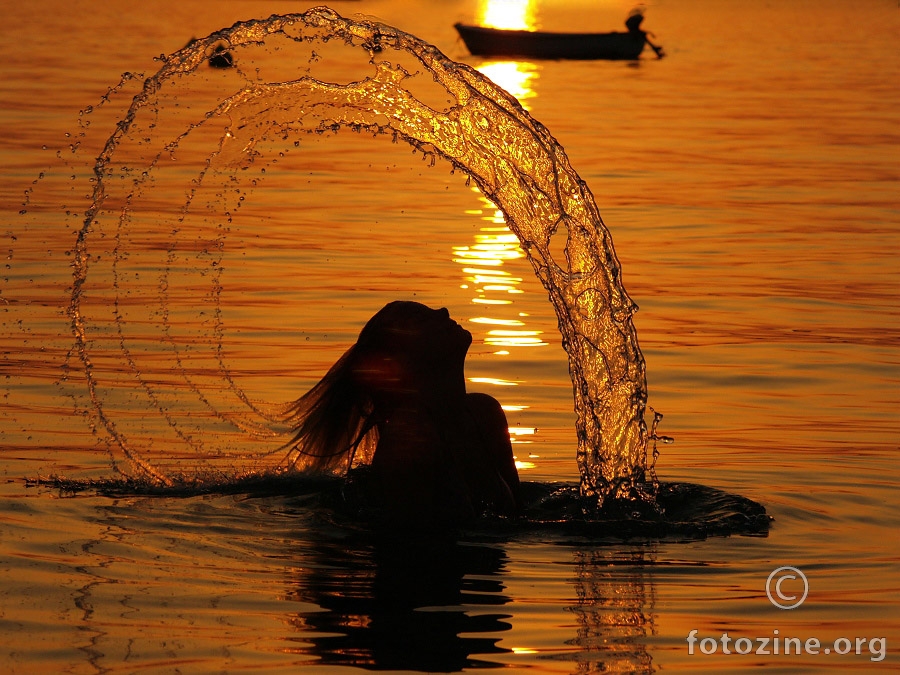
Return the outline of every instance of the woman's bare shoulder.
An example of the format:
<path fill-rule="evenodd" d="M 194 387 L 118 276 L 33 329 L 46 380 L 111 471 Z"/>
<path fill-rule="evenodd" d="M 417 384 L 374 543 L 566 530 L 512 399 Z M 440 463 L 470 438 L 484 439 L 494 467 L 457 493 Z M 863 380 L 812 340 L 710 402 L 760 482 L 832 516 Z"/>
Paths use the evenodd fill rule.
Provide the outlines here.
<path fill-rule="evenodd" d="M 471 413 L 479 420 L 491 424 L 501 424 L 505 427 L 507 423 L 505 414 L 499 402 L 493 397 L 487 394 L 481 393 L 470 393 L 466 395 L 467 405 Z"/>
<path fill-rule="evenodd" d="M 476 392 L 478 393 L 467 393 L 466 398 L 467 402 L 470 407 L 476 407 L 487 410 L 498 410 L 502 412 L 502 407 L 498 400 L 486 393 Z"/>

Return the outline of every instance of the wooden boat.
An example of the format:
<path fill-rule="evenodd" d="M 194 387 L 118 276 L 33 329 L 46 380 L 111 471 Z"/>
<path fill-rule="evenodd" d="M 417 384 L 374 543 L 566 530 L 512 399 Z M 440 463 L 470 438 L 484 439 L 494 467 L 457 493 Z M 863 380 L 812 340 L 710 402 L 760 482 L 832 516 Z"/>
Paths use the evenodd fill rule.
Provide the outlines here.
<path fill-rule="evenodd" d="M 455 27 L 471 54 L 478 56 L 510 56 L 540 59 L 569 59 L 590 60 L 594 59 L 625 60 L 636 60 L 648 43 L 661 58 L 662 50 L 648 41 L 646 32 L 639 30 L 624 32 L 594 33 L 567 33 L 496 29 L 456 23 Z"/>

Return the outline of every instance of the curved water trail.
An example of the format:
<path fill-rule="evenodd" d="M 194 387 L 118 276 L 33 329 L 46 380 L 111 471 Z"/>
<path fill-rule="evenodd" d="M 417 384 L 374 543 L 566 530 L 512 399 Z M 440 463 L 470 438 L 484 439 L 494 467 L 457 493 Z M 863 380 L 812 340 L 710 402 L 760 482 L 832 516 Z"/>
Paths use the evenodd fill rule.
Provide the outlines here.
<path fill-rule="evenodd" d="M 582 494 L 595 498 L 652 496 L 646 452 L 656 433 L 647 430 L 645 365 L 631 317 L 637 309 L 622 285 L 619 261 L 591 193 L 551 134 L 502 89 L 468 66 L 451 61 L 430 44 L 383 24 L 344 19 L 327 8 L 239 23 L 204 38 L 165 58 L 159 71 L 147 80 L 96 161 L 93 199 L 77 239 L 70 312 L 78 353 L 83 360 L 94 409 L 113 446 L 142 474 L 166 484 L 185 456 L 197 461 L 255 457 L 260 464 L 286 440 L 275 421 L 275 405 L 253 401 L 241 389 L 222 356 L 221 272 L 231 225 L 250 192 L 278 156 L 301 149 L 305 138 L 344 130 L 401 141 L 464 172 L 502 210 L 554 306 L 573 381 Z M 252 439 L 255 450 L 248 455 L 245 445 L 209 442 L 224 424 Z M 208 56 L 222 43 L 234 57 L 234 68 L 209 69 Z M 136 384 L 161 418 L 154 427 L 132 394 Z M 169 360 L 169 374 L 146 376 L 161 359 Z M 157 195 L 173 190 L 184 199 L 178 203 L 161 203 Z M 109 361 L 125 355 L 129 372 L 120 374 Z M 160 212 L 169 214 L 168 223 L 158 222 Z"/>

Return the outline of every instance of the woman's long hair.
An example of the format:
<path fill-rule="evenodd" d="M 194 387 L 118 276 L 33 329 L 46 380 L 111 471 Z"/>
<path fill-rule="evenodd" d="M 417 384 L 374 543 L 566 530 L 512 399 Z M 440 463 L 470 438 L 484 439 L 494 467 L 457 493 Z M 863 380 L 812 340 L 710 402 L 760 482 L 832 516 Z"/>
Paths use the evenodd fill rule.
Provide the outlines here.
<path fill-rule="evenodd" d="M 379 396 L 379 389 L 387 384 L 374 382 L 366 374 L 368 365 L 377 358 L 394 358 L 404 350 L 398 343 L 397 331 L 415 314 L 428 309 L 417 302 L 394 301 L 386 305 L 370 319 L 362 330 L 356 343 L 338 360 L 315 386 L 285 409 L 284 418 L 294 431 L 293 438 L 284 446 L 290 450 L 284 461 L 285 468 L 316 472 L 345 473 L 354 465 L 371 461 L 378 439 L 377 425 L 385 415 L 384 406 Z"/>
<path fill-rule="evenodd" d="M 295 434 L 286 446 L 290 450 L 285 460 L 286 467 L 315 472 L 344 473 L 350 469 L 355 462 L 370 462 L 377 440 L 376 420 L 373 402 L 360 385 L 354 373 L 358 346 L 354 345 L 336 362 L 322 379 L 304 395 L 287 406 L 284 415 Z"/>

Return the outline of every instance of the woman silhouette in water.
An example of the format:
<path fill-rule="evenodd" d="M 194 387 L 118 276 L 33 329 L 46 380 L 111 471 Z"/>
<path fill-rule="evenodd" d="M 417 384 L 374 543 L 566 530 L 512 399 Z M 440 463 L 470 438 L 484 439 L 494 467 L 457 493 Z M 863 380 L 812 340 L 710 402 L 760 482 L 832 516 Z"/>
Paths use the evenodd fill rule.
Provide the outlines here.
<path fill-rule="evenodd" d="M 368 321 L 356 342 L 309 392 L 288 407 L 288 418 L 293 428 L 290 464 L 316 471 L 347 471 L 356 464 L 371 464 L 370 497 L 392 523 L 457 525 L 486 511 L 513 516 L 519 509 L 519 481 L 512 454 L 506 418 L 498 402 L 486 394 L 466 393 L 463 362 L 473 337 L 449 316 L 447 309 L 434 310 L 416 302 L 398 301 L 389 303 Z"/>

